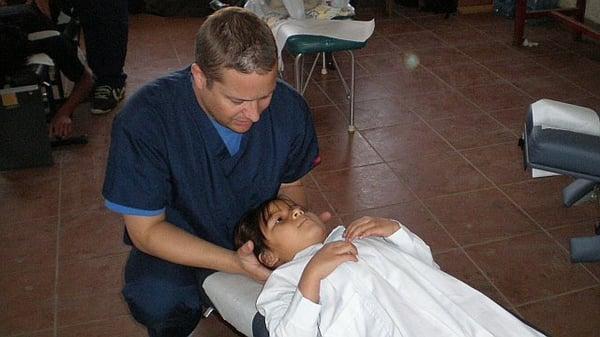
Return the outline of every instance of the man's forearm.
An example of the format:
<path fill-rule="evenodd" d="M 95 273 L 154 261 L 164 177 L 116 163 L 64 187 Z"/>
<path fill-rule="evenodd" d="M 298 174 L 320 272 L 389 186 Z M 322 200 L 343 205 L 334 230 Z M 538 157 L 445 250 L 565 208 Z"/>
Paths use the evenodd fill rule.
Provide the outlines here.
<path fill-rule="evenodd" d="M 194 267 L 205 268 L 233 273 L 245 273 L 237 261 L 235 252 L 215 245 L 191 234 L 165 221 L 161 221 L 144 230 L 142 235 L 130 235 L 137 248 L 148 254 L 165 260 L 174 263 Z"/>

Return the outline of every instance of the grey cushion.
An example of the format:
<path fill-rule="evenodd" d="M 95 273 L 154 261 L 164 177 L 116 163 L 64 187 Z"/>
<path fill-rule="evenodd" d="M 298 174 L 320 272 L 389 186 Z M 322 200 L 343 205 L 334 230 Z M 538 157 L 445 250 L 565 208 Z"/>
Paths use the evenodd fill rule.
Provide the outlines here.
<path fill-rule="evenodd" d="M 582 134 L 570 131 L 551 129 L 545 129 L 537 126 L 528 130 L 527 144 L 529 164 L 533 167 L 571 175 L 597 181 L 600 181 L 600 137 Z"/>

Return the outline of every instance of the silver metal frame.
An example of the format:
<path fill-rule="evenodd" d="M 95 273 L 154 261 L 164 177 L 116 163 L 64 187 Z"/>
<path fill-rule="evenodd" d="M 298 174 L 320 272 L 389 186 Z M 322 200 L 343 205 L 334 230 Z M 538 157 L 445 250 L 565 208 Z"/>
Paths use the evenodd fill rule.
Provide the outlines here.
<path fill-rule="evenodd" d="M 355 85 L 355 59 L 352 50 L 344 50 L 350 55 L 351 63 L 350 86 L 343 76 L 334 55 L 332 53 L 332 59 L 338 75 L 342 82 L 346 94 L 346 98 L 350 101 L 349 108 L 350 111 L 349 118 L 348 132 L 353 133 L 356 129 L 354 122 Z M 322 55 L 324 60 L 325 52 L 317 53 L 317 54 L 312 64 L 308 75 L 305 79 L 303 75 L 304 71 L 304 62 L 302 62 L 304 54 L 296 54 L 294 67 L 296 88 L 301 95 L 303 96 L 317 63 Z"/>

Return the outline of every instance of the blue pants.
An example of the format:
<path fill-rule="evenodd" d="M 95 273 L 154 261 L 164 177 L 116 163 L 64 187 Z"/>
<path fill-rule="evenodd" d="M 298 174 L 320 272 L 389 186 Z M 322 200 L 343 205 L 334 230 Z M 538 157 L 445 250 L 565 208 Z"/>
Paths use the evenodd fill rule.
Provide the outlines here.
<path fill-rule="evenodd" d="M 127 50 L 128 32 L 128 0 L 67 0 L 75 9 L 78 15 L 84 32 L 86 52 L 88 64 L 96 77 L 96 85 L 109 85 L 113 87 L 124 87 L 126 76 L 123 70 Z"/>
<path fill-rule="evenodd" d="M 133 316 L 137 321 L 146 326 L 151 337 L 187 337 L 195 328 L 202 316 L 203 307 L 213 306 L 201 287 L 201 284 L 211 271 L 177 265 L 148 255 L 132 247 L 125 269 L 125 286 L 123 290 L 123 294 Z M 263 315 L 257 314 L 253 321 L 253 336 L 258 337 L 268 337 L 269 335 L 266 329 Z"/>
<path fill-rule="evenodd" d="M 151 337 L 187 337 L 194 329 L 200 320 L 202 312 L 202 305 L 206 297 L 200 288 L 201 278 L 208 275 L 199 273 L 197 269 L 170 263 L 146 254 L 133 247 L 125 268 L 125 286 L 123 290 L 123 294 L 133 316 L 137 321 L 146 326 Z"/>

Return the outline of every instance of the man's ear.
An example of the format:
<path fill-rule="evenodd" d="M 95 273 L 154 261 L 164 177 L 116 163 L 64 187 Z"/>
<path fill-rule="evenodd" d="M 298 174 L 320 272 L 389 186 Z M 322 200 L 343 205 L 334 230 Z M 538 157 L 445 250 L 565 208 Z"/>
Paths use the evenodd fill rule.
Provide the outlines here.
<path fill-rule="evenodd" d="M 276 267 L 279 261 L 279 257 L 276 256 L 273 252 L 269 250 L 266 250 L 259 254 L 259 261 L 266 266 L 270 268 L 272 268 Z"/>
<path fill-rule="evenodd" d="M 193 63 L 191 67 L 192 77 L 193 75 L 193 81 L 196 87 L 200 89 L 203 89 L 207 87 L 207 80 L 205 75 L 201 68 L 200 68 L 198 64 L 194 63 Z"/>

